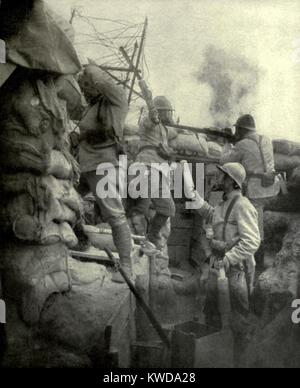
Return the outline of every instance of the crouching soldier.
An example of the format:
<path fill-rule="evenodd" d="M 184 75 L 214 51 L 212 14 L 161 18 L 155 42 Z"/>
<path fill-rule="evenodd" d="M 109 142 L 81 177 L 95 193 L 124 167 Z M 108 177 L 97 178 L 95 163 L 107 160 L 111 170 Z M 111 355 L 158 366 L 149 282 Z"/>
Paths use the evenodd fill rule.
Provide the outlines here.
<path fill-rule="evenodd" d="M 243 166 L 238 163 L 228 163 L 219 167 L 220 171 L 220 183 L 224 193 L 224 200 L 214 208 L 197 195 L 197 211 L 204 219 L 208 220 L 212 223 L 213 235 L 211 241 L 212 254 L 210 262 L 211 269 L 208 282 L 207 296 L 204 309 L 205 316 L 208 325 L 220 327 L 221 323 L 221 319 L 219 311 L 218 300 L 217 280 L 220 267 L 225 269 L 229 285 L 231 311 L 234 323 L 239 324 L 238 321 L 244 321 L 248 314 L 249 310 L 249 295 L 252 291 L 255 268 L 255 262 L 254 255 L 259 247 L 260 243 L 260 237 L 257 211 L 248 199 L 242 195 L 242 186 L 246 178 L 246 172 Z"/>

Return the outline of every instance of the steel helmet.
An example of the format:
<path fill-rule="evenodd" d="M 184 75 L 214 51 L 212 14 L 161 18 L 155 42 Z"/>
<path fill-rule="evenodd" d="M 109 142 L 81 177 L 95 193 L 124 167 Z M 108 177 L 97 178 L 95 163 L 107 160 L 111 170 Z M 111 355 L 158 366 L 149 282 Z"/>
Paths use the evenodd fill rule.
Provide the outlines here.
<path fill-rule="evenodd" d="M 171 104 L 168 99 L 164 96 L 158 96 L 153 99 L 153 101 L 154 105 L 157 110 L 174 110 Z"/>
<path fill-rule="evenodd" d="M 243 128 L 247 129 L 251 131 L 256 131 L 255 122 L 253 117 L 249 114 L 245 114 L 245 115 L 240 116 L 237 121 L 234 125 L 236 127 Z"/>
<path fill-rule="evenodd" d="M 233 179 L 240 188 L 242 189 L 243 183 L 245 182 L 246 178 L 246 172 L 244 167 L 239 163 L 227 163 L 222 166 L 218 166 L 219 169 Z"/>

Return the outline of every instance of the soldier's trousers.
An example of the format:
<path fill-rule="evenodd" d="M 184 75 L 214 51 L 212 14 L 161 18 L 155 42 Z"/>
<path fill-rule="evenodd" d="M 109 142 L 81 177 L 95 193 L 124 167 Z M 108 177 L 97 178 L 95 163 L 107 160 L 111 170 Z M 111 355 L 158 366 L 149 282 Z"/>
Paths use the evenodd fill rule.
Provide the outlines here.
<path fill-rule="evenodd" d="M 263 242 L 264 240 L 264 207 L 266 203 L 266 199 L 265 198 L 259 199 L 253 199 L 249 198 L 250 201 L 257 211 L 258 215 L 258 223 L 261 239 Z"/>
<path fill-rule="evenodd" d="M 109 174 L 107 177 L 108 184 L 112 186 L 110 191 L 111 196 L 105 198 L 97 194 L 97 186 L 99 182 L 103 177 L 103 175 L 96 175 L 96 171 L 88 172 L 82 173 L 78 190 L 81 195 L 84 196 L 90 191 L 92 192 L 96 200 L 102 220 L 110 225 L 112 229 L 112 236 L 120 257 L 121 263 L 126 265 L 131 266 L 130 258 L 132 245 L 131 231 L 127 221 L 121 195 L 120 194 L 120 186 L 121 182 L 113 180 L 109 183 Z M 118 177 L 118 167 L 116 167 L 116 174 Z"/>
<path fill-rule="evenodd" d="M 154 183 L 151 179 L 151 174 L 149 168 L 149 173 L 147 177 L 147 181 L 145 181 L 145 185 L 147 185 L 148 189 L 147 197 L 145 198 L 140 197 L 135 200 L 135 204 L 131 212 L 137 212 L 143 214 L 147 217 L 149 214 L 149 210 L 151 202 L 156 212 L 156 213 L 167 217 L 173 217 L 176 211 L 175 204 L 172 197 L 169 184 L 164 176 L 160 172 L 159 177 L 159 181 Z"/>
<path fill-rule="evenodd" d="M 155 213 L 154 217 L 150 220 L 148 239 L 158 246 L 162 243 L 160 235 L 161 229 L 167 230 L 167 220 L 175 215 L 176 208 L 171 193 L 169 183 L 165 177 L 160 172 L 159 176 L 159 180 L 154 182 L 151 179 L 151 171 L 149 168 L 149 173 L 147 176 L 147 181 L 145 181 L 145 185 L 147 185 L 148 189 L 147 197 L 145 198 L 140 197 L 135 200 L 135 204 L 131 210 L 131 216 L 144 215 L 147 219 L 149 216 L 149 209 L 151 205 L 154 207 Z M 165 236 L 166 241 L 169 236 Z"/>
<path fill-rule="evenodd" d="M 237 267 L 231 267 L 227 274 L 229 286 L 230 300 L 232 316 L 233 314 L 236 319 L 242 321 L 248 315 L 249 309 L 248 289 L 245 272 Z M 209 275 L 207 286 L 207 292 L 204 310 L 205 317 L 207 325 L 221 328 L 222 324 L 221 319 L 220 310 L 223 306 L 219 305 L 218 275 L 218 270 L 211 269 Z M 238 326 L 240 322 L 236 322 Z"/>
<path fill-rule="evenodd" d="M 268 199 L 266 198 L 260 198 L 256 199 L 250 199 L 251 202 L 257 211 L 258 215 L 258 222 L 261 240 L 261 243 L 259 248 L 255 254 L 255 258 L 258 269 L 262 270 L 264 267 L 264 215 L 264 208 Z"/>

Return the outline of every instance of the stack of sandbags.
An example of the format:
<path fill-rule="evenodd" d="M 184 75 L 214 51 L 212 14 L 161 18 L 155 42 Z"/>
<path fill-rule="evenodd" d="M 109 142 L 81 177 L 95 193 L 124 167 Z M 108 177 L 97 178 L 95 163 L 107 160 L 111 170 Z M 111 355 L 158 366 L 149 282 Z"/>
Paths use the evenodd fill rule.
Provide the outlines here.
<path fill-rule="evenodd" d="M 287 171 L 291 170 L 300 165 L 300 144 L 286 140 L 282 140 L 273 140 L 274 157 L 275 161 L 275 166 L 276 170 L 281 171 Z"/>
<path fill-rule="evenodd" d="M 276 154 L 275 152 L 274 157 L 275 165 L 275 169 L 278 171 L 288 171 L 292 170 L 300 165 L 300 156 L 296 155 L 292 155 Z"/>
<path fill-rule="evenodd" d="M 187 131 L 183 133 L 179 133 L 177 137 L 174 140 L 170 141 L 170 145 L 177 153 L 179 155 L 198 158 L 200 159 L 203 158 L 219 159 L 221 157 L 223 148 L 218 142 L 208 139 L 207 135 Z"/>
<path fill-rule="evenodd" d="M 77 243 L 77 239 L 72 229 L 82 214 L 82 206 L 80 198 L 74 188 L 74 184 L 78 179 L 79 170 L 76 162 L 70 154 L 66 137 L 68 119 L 65 106 L 58 97 L 54 81 L 51 75 L 40 77 L 25 70 L 17 69 L 0 90 L 0 129 L 0 161 L 1 165 L 0 186 L 2 197 L 2 204 L 0 212 L 0 234 L 5 237 L 5 244 L 1 256 L 1 264 L 4 269 L 3 275 L 5 286 L 5 295 L 19 306 L 22 319 L 31 324 L 37 323 L 45 301 L 50 294 L 70 290 L 71 282 L 67 265 L 68 247 L 74 247 Z"/>
<path fill-rule="evenodd" d="M 183 133 L 179 133 L 177 137 L 174 140 L 170 141 L 170 145 L 179 155 L 188 156 L 203 157 L 207 157 L 208 153 L 208 147 L 206 139 L 206 136 L 201 134 L 197 134 L 193 132 L 185 132 Z"/>
<path fill-rule="evenodd" d="M 273 140 L 273 145 L 274 153 L 282 154 L 287 155 L 292 154 L 296 154 L 300 155 L 300 143 L 290 141 L 283 139 L 277 139 Z"/>
<path fill-rule="evenodd" d="M 299 189 L 300 185 L 300 165 L 294 169 L 288 179 L 288 189 L 294 191 Z"/>

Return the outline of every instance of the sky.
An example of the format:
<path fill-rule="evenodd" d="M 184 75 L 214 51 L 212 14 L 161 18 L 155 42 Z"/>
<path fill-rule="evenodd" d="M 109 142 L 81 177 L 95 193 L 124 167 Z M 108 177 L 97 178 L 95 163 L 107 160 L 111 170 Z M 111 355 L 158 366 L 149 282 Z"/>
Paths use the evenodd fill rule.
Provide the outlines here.
<path fill-rule="evenodd" d="M 128 20 L 133 23 L 142 23 L 147 15 L 149 23 L 146 38 L 145 55 L 148 66 L 147 81 L 154 95 L 167 95 L 175 108 L 175 117 L 180 117 L 180 123 L 200 127 L 205 127 L 215 124 L 209 107 L 214 93 L 210 85 L 197 81 L 196 75 L 205 60 L 204 53 L 208 46 L 213 46 L 232 58 L 243 58 L 249 65 L 258 70 L 258 80 L 249 105 L 245 104 L 238 107 L 232 107 L 230 119 L 235 121 L 234 114 L 237 112 L 253 114 L 259 132 L 274 138 L 285 138 L 300 142 L 300 1 L 294 0 L 140 0 L 47 0 L 48 4 L 61 15 L 70 18 L 71 8 L 76 7 L 86 16 L 92 15 L 103 18 Z M 81 55 L 98 57 L 102 54 L 82 45 L 79 48 Z M 86 25 L 75 18 L 73 24 L 76 33 L 86 32 Z M 107 24 L 103 23 L 99 28 L 107 29 Z M 223 72 L 230 75 L 230 67 Z"/>

